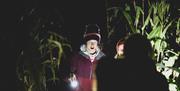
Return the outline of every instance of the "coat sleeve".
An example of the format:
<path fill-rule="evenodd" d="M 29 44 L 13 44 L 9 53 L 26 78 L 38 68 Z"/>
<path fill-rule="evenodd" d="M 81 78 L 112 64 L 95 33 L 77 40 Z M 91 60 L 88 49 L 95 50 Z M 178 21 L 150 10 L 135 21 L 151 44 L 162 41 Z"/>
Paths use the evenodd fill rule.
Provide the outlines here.
<path fill-rule="evenodd" d="M 75 74 L 77 71 L 77 58 L 78 60 L 77 55 L 73 55 L 70 59 L 70 72 Z"/>

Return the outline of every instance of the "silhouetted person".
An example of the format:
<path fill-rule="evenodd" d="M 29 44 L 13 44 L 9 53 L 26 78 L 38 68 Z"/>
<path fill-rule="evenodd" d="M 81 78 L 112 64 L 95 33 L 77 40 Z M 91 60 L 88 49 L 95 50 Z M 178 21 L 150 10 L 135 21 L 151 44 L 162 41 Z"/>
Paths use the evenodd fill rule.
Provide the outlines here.
<path fill-rule="evenodd" d="M 156 70 L 155 62 L 151 59 L 152 51 L 151 43 L 150 42 L 146 37 L 139 34 L 133 34 L 127 39 L 124 45 L 124 54 L 125 58 L 124 62 L 124 78 L 120 80 L 125 83 L 120 83 L 123 84 L 124 84 L 123 89 L 126 91 L 169 91 L 168 84 L 166 79 L 165 76 L 164 76 Z"/>
<path fill-rule="evenodd" d="M 103 61 L 100 61 L 97 66 L 96 71 L 97 79 L 97 83 L 98 91 L 114 91 L 119 90 L 119 84 L 117 84 L 118 82 L 117 77 L 118 79 L 118 75 L 117 74 L 123 71 L 119 71 L 122 69 L 119 69 L 119 65 L 121 65 L 124 60 L 123 61 L 124 55 L 123 51 L 124 49 L 124 44 L 125 38 L 121 38 L 121 39 L 114 42 L 114 44 L 110 45 L 113 47 L 108 49 L 111 49 L 109 54 L 108 56 L 107 54 L 105 58 L 103 58 Z"/>
<path fill-rule="evenodd" d="M 124 59 L 121 59 L 121 62 L 112 62 L 113 59 L 111 58 L 107 58 L 106 63 L 100 64 L 98 64 L 96 71 L 97 78 L 98 84 L 98 91 L 169 91 L 168 86 L 167 80 L 166 80 L 165 76 L 164 76 L 157 71 L 156 72 L 156 67 L 154 61 L 151 59 L 152 49 L 150 42 L 147 38 L 139 34 L 132 34 L 126 41 L 125 39 L 124 48 Z M 116 61 L 118 60 L 116 59 L 115 59 Z"/>

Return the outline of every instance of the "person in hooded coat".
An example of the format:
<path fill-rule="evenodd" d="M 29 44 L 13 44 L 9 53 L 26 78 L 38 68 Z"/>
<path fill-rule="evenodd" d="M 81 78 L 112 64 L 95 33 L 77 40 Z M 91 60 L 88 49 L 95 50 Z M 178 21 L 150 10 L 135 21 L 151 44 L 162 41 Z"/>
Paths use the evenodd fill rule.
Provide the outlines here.
<path fill-rule="evenodd" d="M 98 25 L 94 24 L 88 24 L 87 26 L 86 24 L 86 29 L 83 38 L 84 36 L 84 45 L 83 43 L 80 47 L 80 51 L 79 52 L 74 54 L 71 58 L 70 63 L 70 69 L 71 75 L 70 80 L 71 82 L 76 81 L 78 81 L 73 85 L 72 83 L 72 91 L 96 91 L 97 88 L 95 71 L 97 63 L 101 60 L 100 59 L 106 55 L 101 51 L 101 50 L 99 45 L 101 40 L 100 29 Z"/>

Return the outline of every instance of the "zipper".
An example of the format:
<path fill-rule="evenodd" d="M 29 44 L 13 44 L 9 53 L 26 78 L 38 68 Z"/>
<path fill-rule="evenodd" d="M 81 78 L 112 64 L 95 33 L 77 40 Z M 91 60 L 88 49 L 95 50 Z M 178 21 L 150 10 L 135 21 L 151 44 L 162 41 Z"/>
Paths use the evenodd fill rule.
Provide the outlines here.
<path fill-rule="evenodd" d="M 90 74 L 89 79 L 93 78 L 92 77 L 92 73 L 93 69 L 92 70 L 93 64 L 94 63 L 90 61 L 91 65 L 90 66 Z"/>

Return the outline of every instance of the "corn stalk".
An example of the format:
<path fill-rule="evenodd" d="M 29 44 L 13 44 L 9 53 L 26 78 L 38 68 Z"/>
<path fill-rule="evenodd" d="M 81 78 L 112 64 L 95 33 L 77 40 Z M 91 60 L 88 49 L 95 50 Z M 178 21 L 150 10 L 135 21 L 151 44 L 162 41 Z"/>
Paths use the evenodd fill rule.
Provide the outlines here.
<path fill-rule="evenodd" d="M 171 18 L 170 13 L 170 4 L 168 4 L 165 0 L 161 0 L 161 1 L 153 3 L 148 2 L 149 6 L 148 7 L 148 12 L 147 16 L 144 16 L 144 8 L 141 6 L 139 6 L 134 3 L 134 7 L 133 9 L 127 4 L 125 9 L 123 10 L 122 8 L 118 7 L 117 7 L 113 9 L 117 9 L 123 13 L 126 20 L 128 24 L 131 31 L 130 30 L 130 34 L 135 33 L 139 33 L 147 36 L 147 38 L 151 40 L 151 43 L 153 47 L 153 59 L 156 61 L 157 65 L 157 69 L 165 75 L 169 82 L 170 89 L 171 91 L 172 84 L 175 84 L 175 87 L 177 87 L 172 89 L 180 90 L 180 87 L 177 82 L 179 81 L 175 78 L 179 78 L 179 71 L 180 67 L 174 67 L 175 64 L 178 58 L 179 55 L 180 57 L 180 52 L 175 51 L 169 47 L 171 45 L 165 40 L 168 40 L 168 33 L 172 32 L 173 30 L 169 28 L 171 28 L 176 26 L 177 27 L 176 31 L 178 31 L 175 33 L 179 33 L 179 21 L 180 19 L 169 19 Z M 131 15 L 131 13 L 129 13 L 134 9 L 135 13 L 135 16 Z M 179 37 L 176 37 L 177 44 L 178 42 Z M 143 18 L 144 19 L 143 23 L 141 20 L 139 20 Z M 173 22 L 177 22 L 176 24 Z M 170 77 L 171 75 L 172 77 L 172 78 Z"/>
<path fill-rule="evenodd" d="M 39 56 L 34 57 L 33 60 L 31 57 L 33 56 L 29 55 L 28 56 L 28 51 L 23 50 L 21 54 L 19 56 L 19 61 L 17 67 L 17 73 L 24 86 L 24 90 L 22 91 L 46 91 L 46 82 L 48 81 L 52 81 L 54 82 L 59 79 L 57 76 L 57 71 L 59 70 L 59 66 L 61 63 L 62 57 L 64 54 L 63 48 L 66 47 L 72 48 L 71 47 L 63 37 L 53 32 L 48 32 L 49 36 L 47 39 L 40 39 L 39 36 L 41 34 L 37 33 L 35 36 L 31 36 L 35 39 L 32 40 L 35 41 L 36 44 L 35 45 L 37 45 L 35 49 L 31 49 L 31 50 L 35 50 L 33 53 L 36 54 L 35 52 L 39 53 Z M 47 77 L 47 69 L 50 69 L 51 75 L 50 77 Z M 31 44 L 33 45 L 35 44 Z"/>
<path fill-rule="evenodd" d="M 29 36 L 28 47 L 26 47 L 21 49 L 21 53 L 18 55 L 19 57 L 16 68 L 16 72 L 18 77 L 19 83 L 18 82 L 19 86 L 18 91 L 47 91 L 47 84 L 48 82 L 52 82 L 54 83 L 61 79 L 58 77 L 59 71 L 57 70 L 61 70 L 59 66 L 60 66 L 62 61 L 66 55 L 66 51 L 64 51 L 64 47 L 65 48 L 71 49 L 69 50 L 72 51 L 71 46 L 66 38 L 56 33 L 49 30 L 49 26 L 53 24 L 48 25 L 48 28 L 45 28 L 45 24 L 49 23 L 48 19 L 44 18 L 37 12 L 35 12 L 35 9 L 32 9 L 34 12 L 30 12 L 31 16 L 30 14 L 29 17 L 33 17 L 32 22 L 33 27 L 28 28 L 31 32 L 30 31 Z M 31 21 L 28 21 L 28 24 L 31 23 Z M 33 15 L 38 15 L 34 17 L 33 16 Z M 25 21 L 25 19 L 23 23 L 22 21 L 22 25 Z M 28 18 L 29 20 L 32 18 Z M 59 31 L 61 30 L 59 29 L 58 29 Z"/>

